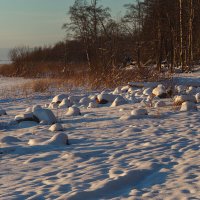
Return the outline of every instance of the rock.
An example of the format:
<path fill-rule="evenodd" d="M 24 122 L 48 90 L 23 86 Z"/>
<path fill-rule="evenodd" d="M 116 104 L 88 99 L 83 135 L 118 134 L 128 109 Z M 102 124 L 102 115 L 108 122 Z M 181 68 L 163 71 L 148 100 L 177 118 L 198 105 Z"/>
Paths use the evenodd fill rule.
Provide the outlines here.
<path fill-rule="evenodd" d="M 178 95 L 180 96 L 176 96 L 174 100 L 174 104 L 175 106 L 182 105 L 182 103 L 188 101 L 196 103 L 194 102 L 196 102 L 196 98 L 192 95 Z"/>
<path fill-rule="evenodd" d="M 119 87 L 115 88 L 115 89 L 112 93 L 113 95 L 117 95 L 121 93 L 121 91 L 120 87 Z"/>
<path fill-rule="evenodd" d="M 146 88 L 145 90 L 144 88 L 143 94 L 147 96 L 151 95 L 152 93 L 152 88 Z"/>
<path fill-rule="evenodd" d="M 156 108 L 161 107 L 165 107 L 166 105 L 166 103 L 162 101 L 159 101 L 155 103 L 154 107 Z"/>
<path fill-rule="evenodd" d="M 99 104 L 103 104 L 112 103 L 118 96 L 117 95 L 107 94 L 99 94 L 97 97 L 97 103 Z"/>
<path fill-rule="evenodd" d="M 112 104 L 111 107 L 114 107 L 126 104 L 127 103 L 125 99 L 121 96 L 120 96 L 116 98 Z"/>
<path fill-rule="evenodd" d="M 178 94 L 186 94 L 186 91 L 187 87 L 183 85 L 177 85 L 179 86 L 175 86 L 175 90 L 176 90 Z"/>
<path fill-rule="evenodd" d="M 76 116 L 81 115 L 80 109 L 77 107 L 69 107 L 67 112 L 66 115 L 69 116 Z"/>
<path fill-rule="evenodd" d="M 61 103 L 63 99 L 68 98 L 68 95 L 64 94 L 60 94 L 58 95 L 53 98 L 52 103 L 55 103 L 60 104 Z"/>
<path fill-rule="evenodd" d="M 195 88 L 192 86 L 190 86 L 186 91 L 187 94 L 191 94 L 192 95 L 196 94 L 196 88 Z"/>
<path fill-rule="evenodd" d="M 141 116 L 148 115 L 148 113 L 146 109 L 136 109 L 132 111 L 131 114 L 131 115 L 136 116 Z"/>
<path fill-rule="evenodd" d="M 69 96 L 68 98 L 70 101 L 71 102 L 75 104 L 79 102 L 83 97 L 84 96 Z"/>
<path fill-rule="evenodd" d="M 38 123 L 34 121 L 23 121 L 19 123 L 19 128 L 27 128 L 31 127 L 39 125 L 38 124 Z"/>
<path fill-rule="evenodd" d="M 6 111 L 4 109 L 0 109 L 0 116 L 5 115 L 7 115 Z"/>
<path fill-rule="evenodd" d="M 56 102 L 51 102 L 48 107 L 50 109 L 57 109 L 59 104 L 55 103 Z"/>
<path fill-rule="evenodd" d="M 121 92 L 125 92 L 124 93 L 128 92 L 128 91 L 130 87 L 128 86 L 124 86 L 121 88 Z"/>
<path fill-rule="evenodd" d="M 61 124 L 58 123 L 54 124 L 48 129 L 53 132 L 58 131 L 63 131 L 63 128 Z"/>
<path fill-rule="evenodd" d="M 198 110 L 196 104 L 193 102 L 185 101 L 187 102 L 184 102 L 182 103 L 180 111 L 197 111 Z"/>
<path fill-rule="evenodd" d="M 161 84 L 159 85 L 155 88 L 153 89 L 152 94 L 156 96 L 156 97 L 163 98 L 167 98 L 167 93 L 165 87 Z"/>
<path fill-rule="evenodd" d="M 60 104 L 59 103 L 59 108 L 68 108 L 72 106 L 73 105 L 70 101 L 70 100 L 65 98 L 65 100 L 64 98 Z"/>
<path fill-rule="evenodd" d="M 68 136 L 64 133 L 56 133 L 58 134 L 54 135 L 51 139 L 46 141 L 47 142 L 41 143 L 44 145 L 67 145 L 69 144 L 68 140 Z"/>
<path fill-rule="evenodd" d="M 35 111 L 34 110 L 33 115 L 39 119 L 39 122 L 44 121 L 45 121 L 49 124 L 53 124 L 57 122 L 57 120 L 54 114 L 51 110 L 47 109 L 40 109 Z"/>
<path fill-rule="evenodd" d="M 41 109 L 43 108 L 39 105 L 36 105 L 32 107 L 32 112 L 36 111 L 37 110 Z"/>
<path fill-rule="evenodd" d="M 23 121 L 31 121 L 39 123 L 41 121 L 35 116 L 34 116 L 32 112 L 28 112 L 30 113 L 26 113 L 14 116 L 16 117 L 13 119 L 19 123 Z"/>
<path fill-rule="evenodd" d="M 80 99 L 79 104 L 86 106 L 88 106 L 91 101 L 91 99 L 87 97 L 84 97 Z"/>
<path fill-rule="evenodd" d="M 200 103 L 200 93 L 198 93 L 195 95 L 196 101 L 198 103 Z"/>
<path fill-rule="evenodd" d="M 0 143 L 8 144 L 12 143 L 21 142 L 21 140 L 16 137 L 10 136 L 6 136 L 0 139 Z"/>
<path fill-rule="evenodd" d="M 95 102 L 90 102 L 87 108 L 97 108 L 98 106 L 99 105 Z"/>

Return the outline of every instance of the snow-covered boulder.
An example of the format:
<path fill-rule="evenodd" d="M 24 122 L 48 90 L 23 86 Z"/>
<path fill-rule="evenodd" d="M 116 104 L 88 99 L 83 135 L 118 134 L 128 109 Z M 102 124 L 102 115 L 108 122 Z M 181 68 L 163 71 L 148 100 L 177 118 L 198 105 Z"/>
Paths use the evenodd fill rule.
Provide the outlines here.
<path fill-rule="evenodd" d="M 21 142 L 21 140 L 16 137 L 12 136 L 4 136 L 4 137 L 0 139 L 0 143 L 4 144 L 8 144 L 12 143 Z"/>
<path fill-rule="evenodd" d="M 56 123 L 52 125 L 52 126 L 48 129 L 53 132 L 58 131 L 63 131 L 63 128 L 61 124 L 60 123 Z"/>
<path fill-rule="evenodd" d="M 52 103 L 55 103 L 60 104 L 61 103 L 63 99 L 68 98 L 68 95 L 64 94 L 60 94 L 58 95 L 57 95 L 53 98 Z"/>
<path fill-rule="evenodd" d="M 97 95 L 91 95 L 87 97 L 93 102 L 95 102 L 97 98 Z"/>
<path fill-rule="evenodd" d="M 121 88 L 121 92 L 125 92 L 124 93 L 128 92 L 128 91 L 130 87 L 128 86 L 124 86 Z"/>
<path fill-rule="evenodd" d="M 64 133 L 60 132 L 62 133 L 58 133 L 55 135 L 50 139 L 46 141 L 44 141 L 40 139 L 30 139 L 28 143 L 28 144 L 32 146 L 37 145 L 67 145 L 69 144 L 68 140 L 68 136 Z"/>
<path fill-rule="evenodd" d="M 188 101 L 196 103 L 194 102 L 196 102 L 196 98 L 192 95 L 178 95 L 180 96 L 176 96 L 174 100 L 174 105 L 180 105 L 184 102 Z"/>
<path fill-rule="evenodd" d="M 87 108 L 89 109 L 90 108 L 97 108 L 98 106 L 99 105 L 95 102 L 90 102 Z"/>
<path fill-rule="evenodd" d="M 65 99 L 67 98 L 63 99 L 61 103 L 59 104 L 59 108 L 67 108 L 72 106 L 72 104 L 69 99 Z"/>
<path fill-rule="evenodd" d="M 39 123 L 39 119 L 35 116 L 34 116 L 32 112 L 28 112 L 30 113 L 19 114 L 21 115 L 16 115 L 14 119 L 16 121 L 19 123 L 23 121 L 34 121 L 38 123 Z"/>
<path fill-rule="evenodd" d="M 40 109 L 35 111 L 34 110 L 33 115 L 39 119 L 39 121 L 45 121 L 49 124 L 53 124 L 57 122 L 57 120 L 54 114 L 51 110 L 47 109 Z"/>
<path fill-rule="evenodd" d="M 66 115 L 69 116 L 76 116 L 81 115 L 80 109 L 77 107 L 69 107 L 67 112 Z"/>
<path fill-rule="evenodd" d="M 57 133 L 57 134 L 52 137 L 52 138 L 48 140 L 43 143 L 45 145 L 67 145 L 69 144 L 68 140 L 68 136 L 64 133 Z"/>
<path fill-rule="evenodd" d="M 187 94 L 191 94 L 192 95 L 196 94 L 196 88 L 192 86 L 190 86 L 186 91 Z"/>
<path fill-rule="evenodd" d="M 166 105 L 167 104 L 163 101 L 159 101 L 155 103 L 154 107 L 156 108 L 161 107 L 165 107 Z"/>
<path fill-rule="evenodd" d="M 7 114 L 5 110 L 0 108 L 0 116 L 4 115 L 8 115 Z"/>
<path fill-rule="evenodd" d="M 121 96 L 120 96 L 116 98 L 112 104 L 111 107 L 114 107 L 126 104 L 127 103 L 125 99 Z"/>
<path fill-rule="evenodd" d="M 117 95 L 107 94 L 99 94 L 97 97 L 97 103 L 101 104 L 112 103 L 118 96 Z"/>
<path fill-rule="evenodd" d="M 145 90 L 144 88 L 143 95 L 144 95 L 148 96 L 152 94 L 152 88 L 146 88 Z"/>
<path fill-rule="evenodd" d="M 136 116 L 143 116 L 148 115 L 148 113 L 146 109 L 144 109 L 138 108 L 140 109 L 136 109 L 132 110 L 131 115 Z"/>
<path fill-rule="evenodd" d="M 84 96 L 79 96 L 71 95 L 73 96 L 69 96 L 68 98 L 70 101 L 71 102 L 75 104 L 79 102 L 83 97 Z"/>
<path fill-rule="evenodd" d="M 51 102 L 48 107 L 50 109 L 57 109 L 58 107 L 58 103 L 54 102 Z"/>
<path fill-rule="evenodd" d="M 179 85 L 175 86 L 175 89 L 178 94 L 186 94 L 186 91 L 187 87 L 183 85 Z"/>
<path fill-rule="evenodd" d="M 193 102 L 187 101 L 182 103 L 180 111 L 197 111 L 197 107 L 195 103 Z"/>
<path fill-rule="evenodd" d="M 32 112 L 36 111 L 37 110 L 41 109 L 43 108 L 39 105 L 36 105 L 32 107 Z"/>
<path fill-rule="evenodd" d="M 155 88 L 153 89 L 152 94 L 156 96 L 157 97 L 162 98 L 166 98 L 167 97 L 167 93 L 165 87 L 161 84 L 159 85 Z"/>
<path fill-rule="evenodd" d="M 112 94 L 117 95 L 121 93 L 121 89 L 122 88 L 119 87 L 115 88 L 115 89 Z"/>
<path fill-rule="evenodd" d="M 84 97 L 80 99 L 79 104 L 86 106 L 88 106 L 91 101 L 91 99 L 87 97 Z"/>
<path fill-rule="evenodd" d="M 196 101 L 198 103 L 200 103 L 200 93 L 198 93 L 195 95 Z"/>

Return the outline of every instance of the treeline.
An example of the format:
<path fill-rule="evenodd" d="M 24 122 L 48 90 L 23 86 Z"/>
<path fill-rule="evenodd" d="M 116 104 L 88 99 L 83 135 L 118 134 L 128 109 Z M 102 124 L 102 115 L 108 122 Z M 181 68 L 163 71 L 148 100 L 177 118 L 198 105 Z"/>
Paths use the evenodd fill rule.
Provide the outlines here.
<path fill-rule="evenodd" d="M 192 70 L 194 64 L 196 64 L 200 58 L 200 0 L 153 0 L 135 1 L 131 4 L 123 5 L 126 9 L 124 16 L 117 20 L 112 18 L 110 9 L 100 4 L 100 0 L 75 0 L 73 6 L 70 7 L 68 12 L 69 22 L 64 24 L 63 28 L 66 32 L 66 40 L 58 43 L 53 46 L 30 49 L 26 47 L 14 48 L 10 53 L 10 57 L 13 62 L 16 75 L 46 76 L 67 75 L 77 70 L 81 70 L 98 73 L 102 75 L 109 73 L 113 68 L 118 69 L 123 67 L 132 62 L 136 63 L 140 73 L 144 71 L 145 66 L 154 66 L 153 70 L 160 72 L 162 71 L 162 63 L 165 63 L 169 71 L 173 72 L 176 67 L 180 66 L 182 71 L 188 70 Z"/>

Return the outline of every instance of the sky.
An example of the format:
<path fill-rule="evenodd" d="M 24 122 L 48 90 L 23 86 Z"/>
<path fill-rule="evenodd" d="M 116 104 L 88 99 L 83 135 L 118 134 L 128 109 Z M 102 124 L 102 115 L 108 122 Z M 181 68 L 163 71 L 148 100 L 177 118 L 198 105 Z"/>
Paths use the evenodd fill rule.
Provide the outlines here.
<path fill-rule="evenodd" d="M 5 52 L 10 48 L 21 46 L 28 46 L 30 47 L 48 45 L 54 44 L 60 40 L 64 39 L 65 35 L 65 31 L 60 27 L 66 22 L 67 18 L 67 12 L 72 4 L 73 5 L 74 0 L 0 0 L 0 59 Z M 100 0 L 101 4 L 110 7 L 112 11 L 112 15 L 115 17 L 119 17 L 124 11 L 123 5 L 125 4 L 134 2 L 134 0 Z"/>

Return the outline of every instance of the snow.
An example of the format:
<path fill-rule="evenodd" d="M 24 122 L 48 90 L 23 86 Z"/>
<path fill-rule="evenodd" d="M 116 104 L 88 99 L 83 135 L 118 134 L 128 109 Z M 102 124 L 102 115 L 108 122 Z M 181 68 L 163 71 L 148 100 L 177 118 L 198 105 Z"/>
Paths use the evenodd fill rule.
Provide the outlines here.
<path fill-rule="evenodd" d="M 96 107 L 95 99 L 99 92 L 84 92 L 70 93 L 69 98 L 70 102 L 81 103 L 91 100 L 89 109 L 78 104 L 68 108 L 72 114 L 78 110 L 80 115 L 66 115 L 66 107 L 50 111 L 36 106 L 33 113 L 37 115 L 40 123 L 29 121 L 19 122 L 24 124 L 20 128 L 19 123 L 12 121 L 16 115 L 24 117 L 26 108 L 31 108 L 35 105 L 43 105 L 48 104 L 52 101 L 52 97 L 42 98 L 22 99 L 18 101 L 1 101 L 1 108 L 7 111 L 7 115 L 0 116 L 0 154 L 1 158 L 0 169 L 0 200 L 16 199 L 117 199 L 198 199 L 200 195 L 200 140 L 199 136 L 200 130 L 200 103 L 191 103 L 199 109 L 194 112 L 189 111 L 181 112 L 179 106 L 174 106 L 173 99 L 167 98 L 160 101 L 156 98 L 151 99 L 153 105 L 157 102 L 162 102 L 163 107 L 142 104 L 141 101 L 147 101 L 148 96 L 143 96 L 143 93 L 150 95 L 150 91 L 158 85 L 152 87 L 145 84 L 141 87 L 133 87 L 131 95 L 120 89 L 116 89 L 113 96 L 113 92 L 100 94 L 112 98 L 112 103 L 117 97 L 126 99 L 126 104 L 110 107 L 110 103 Z M 53 119 L 52 124 L 47 123 L 49 119 Z M 188 86 L 184 90 L 193 89 Z M 33 110 L 29 109 L 29 113 Z"/>

